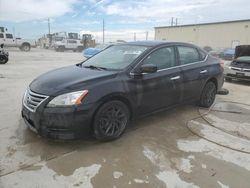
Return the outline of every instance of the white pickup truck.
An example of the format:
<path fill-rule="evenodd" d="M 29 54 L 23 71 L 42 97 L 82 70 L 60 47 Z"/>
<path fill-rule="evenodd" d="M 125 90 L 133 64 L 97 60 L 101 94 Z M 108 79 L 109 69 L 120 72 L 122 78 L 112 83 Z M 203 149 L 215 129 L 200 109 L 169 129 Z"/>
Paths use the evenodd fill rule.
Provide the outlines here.
<path fill-rule="evenodd" d="M 12 34 L 3 32 L 1 32 L 0 35 L 0 44 L 4 44 L 5 47 L 17 47 L 22 51 L 30 51 L 30 48 L 35 46 L 35 41 L 29 40 L 18 38 L 14 38 Z"/>
<path fill-rule="evenodd" d="M 81 44 L 81 40 L 77 39 L 62 39 L 64 40 L 56 41 L 54 42 L 53 46 L 56 51 L 60 51 L 62 52 L 66 50 L 71 50 L 75 51 L 82 52 L 84 48 L 83 44 Z"/>

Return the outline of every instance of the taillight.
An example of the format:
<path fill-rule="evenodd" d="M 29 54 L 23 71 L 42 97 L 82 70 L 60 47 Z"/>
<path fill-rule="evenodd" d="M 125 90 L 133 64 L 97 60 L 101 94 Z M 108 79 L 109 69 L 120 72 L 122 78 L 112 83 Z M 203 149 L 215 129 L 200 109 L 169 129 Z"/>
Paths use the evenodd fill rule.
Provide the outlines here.
<path fill-rule="evenodd" d="M 218 60 L 221 67 L 224 68 L 224 64 L 225 64 L 223 60 L 219 58 L 215 58 Z"/>
<path fill-rule="evenodd" d="M 219 63 L 222 68 L 224 67 L 224 61 L 221 59 L 219 59 Z"/>

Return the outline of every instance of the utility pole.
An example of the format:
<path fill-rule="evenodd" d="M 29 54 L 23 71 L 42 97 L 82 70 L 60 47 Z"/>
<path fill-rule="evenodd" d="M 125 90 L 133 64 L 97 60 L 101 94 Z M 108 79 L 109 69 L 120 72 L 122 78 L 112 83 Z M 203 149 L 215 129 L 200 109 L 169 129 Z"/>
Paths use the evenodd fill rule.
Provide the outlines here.
<path fill-rule="evenodd" d="M 48 34 L 50 34 L 50 18 L 48 18 Z"/>
<path fill-rule="evenodd" d="M 16 38 L 15 29 L 14 25 L 12 29 L 13 29 L 13 37 Z"/>
<path fill-rule="evenodd" d="M 103 18 L 103 45 L 105 41 L 105 23 Z"/>
<path fill-rule="evenodd" d="M 146 31 L 146 40 L 148 40 L 148 31 Z"/>
<path fill-rule="evenodd" d="M 174 22 L 174 18 L 172 16 L 171 21 L 171 26 L 173 26 Z"/>
<path fill-rule="evenodd" d="M 136 33 L 134 33 L 134 41 L 136 41 Z"/>

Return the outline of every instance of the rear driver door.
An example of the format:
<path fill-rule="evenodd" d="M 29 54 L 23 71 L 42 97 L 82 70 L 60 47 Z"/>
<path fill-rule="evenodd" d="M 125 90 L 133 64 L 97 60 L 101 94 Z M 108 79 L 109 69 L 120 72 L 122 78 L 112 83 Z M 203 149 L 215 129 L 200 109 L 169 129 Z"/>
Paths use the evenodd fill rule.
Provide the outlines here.
<path fill-rule="evenodd" d="M 201 59 L 201 55 L 198 50 L 194 47 L 190 46 L 177 46 L 179 63 L 182 71 L 183 85 L 182 101 L 185 102 L 196 100 L 198 100 L 200 96 L 201 91 L 208 77 L 208 70 L 206 64 L 205 59 L 203 60 Z"/>

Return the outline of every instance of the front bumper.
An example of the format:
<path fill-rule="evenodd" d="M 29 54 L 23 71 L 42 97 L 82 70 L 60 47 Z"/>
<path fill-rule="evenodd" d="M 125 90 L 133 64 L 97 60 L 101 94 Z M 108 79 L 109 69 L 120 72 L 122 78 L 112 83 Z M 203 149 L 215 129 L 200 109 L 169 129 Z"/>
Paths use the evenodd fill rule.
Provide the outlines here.
<path fill-rule="evenodd" d="M 250 72 L 247 71 L 235 70 L 233 68 L 225 67 L 224 70 L 224 74 L 225 78 L 238 79 L 236 80 L 250 81 Z"/>
<path fill-rule="evenodd" d="M 90 137 L 91 127 L 91 122 L 93 113 L 92 113 L 90 104 L 78 109 L 78 107 L 56 108 L 45 108 L 39 107 L 34 113 L 28 109 L 23 105 L 22 110 L 22 116 L 25 122 L 30 129 L 35 132 L 41 136 L 56 139 L 73 139 L 86 137 Z"/>

